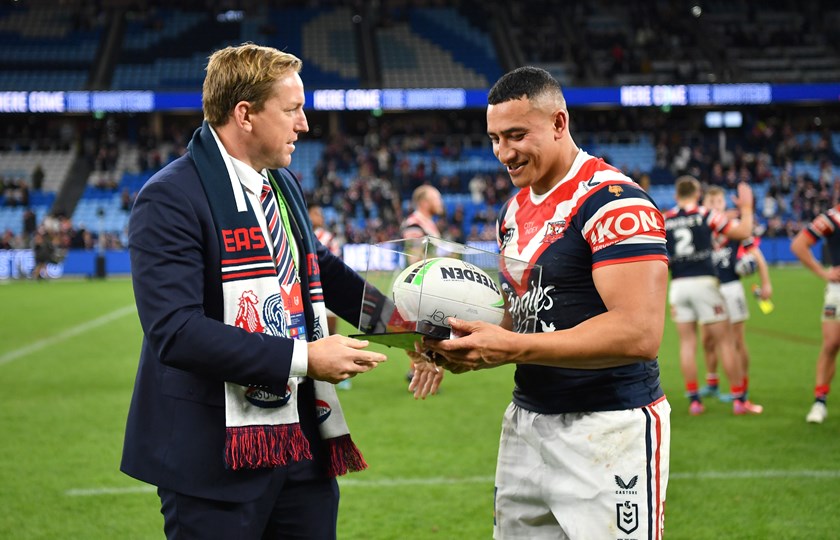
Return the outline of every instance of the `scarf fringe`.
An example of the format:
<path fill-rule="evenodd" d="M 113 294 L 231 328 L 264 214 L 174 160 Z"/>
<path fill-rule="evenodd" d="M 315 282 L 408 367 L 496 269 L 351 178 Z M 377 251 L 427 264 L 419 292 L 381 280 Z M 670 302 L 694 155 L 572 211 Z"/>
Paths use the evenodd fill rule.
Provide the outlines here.
<path fill-rule="evenodd" d="M 349 434 L 348 434 L 326 440 L 329 455 L 328 472 L 329 477 L 333 477 L 345 475 L 349 472 L 356 472 L 364 470 L 368 467 L 360 451 L 353 442 Z"/>
<path fill-rule="evenodd" d="M 225 461 L 228 467 L 234 470 L 245 469 L 253 469 L 283 466 L 292 461 L 312 458 L 309 444 L 298 423 L 290 424 L 231 427 L 226 428 Z"/>

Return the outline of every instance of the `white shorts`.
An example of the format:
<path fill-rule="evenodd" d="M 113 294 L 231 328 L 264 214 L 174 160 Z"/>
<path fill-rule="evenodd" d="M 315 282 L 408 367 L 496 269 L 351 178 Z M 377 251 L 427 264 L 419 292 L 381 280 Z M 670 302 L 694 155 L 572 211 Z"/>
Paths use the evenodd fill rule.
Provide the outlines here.
<path fill-rule="evenodd" d="M 546 415 L 531 412 L 512 404 L 506 410 L 503 421 L 496 475 L 494 538 L 498 540 L 552 540 L 661 539 L 664 526 L 664 509 L 669 471 L 670 429 L 670 405 L 664 397 L 652 405 L 635 409 L 616 411 Z"/>
<path fill-rule="evenodd" d="M 706 324 L 728 320 L 725 302 L 721 294 L 718 278 L 711 276 L 699 276 L 673 279 L 670 284 L 669 299 L 672 320 L 677 323 L 694 322 Z"/>
<path fill-rule="evenodd" d="M 836 322 L 840 322 L 840 283 L 828 283 L 825 290 L 823 310 L 821 320 L 823 321 Z"/>
<path fill-rule="evenodd" d="M 720 284 L 720 291 L 725 301 L 726 307 L 729 317 L 730 323 L 737 323 L 746 321 L 749 317 L 749 311 L 747 305 L 745 293 L 743 285 L 740 280 L 737 280 Z"/>

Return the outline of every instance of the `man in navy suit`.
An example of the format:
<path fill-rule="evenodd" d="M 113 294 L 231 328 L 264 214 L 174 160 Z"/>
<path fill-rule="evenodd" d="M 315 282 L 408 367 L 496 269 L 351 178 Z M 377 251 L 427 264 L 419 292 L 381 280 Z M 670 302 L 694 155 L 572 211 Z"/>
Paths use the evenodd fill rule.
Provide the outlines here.
<path fill-rule="evenodd" d="M 154 175 L 139 193 L 130 218 L 129 243 L 135 299 L 144 336 L 134 392 L 128 417 L 121 468 L 128 475 L 157 486 L 168 539 L 335 538 L 339 486 L 327 471 L 333 455 L 319 430 L 330 412 L 316 395 L 319 380 L 336 383 L 373 368 L 386 356 L 366 350 L 367 342 L 338 335 L 324 337 L 314 307 L 322 297 L 330 310 L 358 327 L 365 281 L 314 239 L 299 184 L 287 170 L 298 134 L 308 131 L 299 58 L 273 49 L 249 44 L 220 50 L 210 57 L 203 89 L 204 122 L 194 137 L 188 153 Z M 265 332 L 269 319 L 232 324 L 231 301 L 223 282 L 231 281 L 230 259 L 239 255 L 226 247 L 254 244 L 269 253 L 270 233 L 260 203 L 260 181 L 272 180 L 299 277 L 295 284 L 304 309 L 279 326 L 287 335 L 297 316 L 307 341 Z M 231 447 L 231 399 L 227 387 L 247 389 L 243 395 L 269 412 L 290 397 L 286 390 L 296 386 L 293 403 L 305 441 L 298 439 L 294 450 L 272 449 L 280 457 L 270 463 L 258 455 L 251 464 L 231 464 L 226 453 L 249 451 Z M 260 225 L 246 236 L 225 237 L 219 210 L 228 205 Z M 246 288 L 257 283 L 242 270 L 232 282 Z M 237 259 L 236 269 L 256 268 L 250 258 Z M 290 424 L 273 432 L 283 442 Z M 259 402 L 263 394 L 274 398 Z"/>

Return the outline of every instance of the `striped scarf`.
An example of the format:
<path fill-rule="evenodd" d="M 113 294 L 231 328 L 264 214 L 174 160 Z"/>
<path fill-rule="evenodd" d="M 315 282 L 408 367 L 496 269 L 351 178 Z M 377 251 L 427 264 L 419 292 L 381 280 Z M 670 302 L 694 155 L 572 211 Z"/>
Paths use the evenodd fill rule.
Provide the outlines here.
<path fill-rule="evenodd" d="M 221 246 L 221 268 L 225 323 L 256 332 L 288 338 L 277 273 L 265 237 L 255 214 L 264 210 L 251 206 L 229 162 L 221 154 L 208 124 L 204 122 L 194 135 L 188 147 L 208 199 Z M 290 378 L 285 388 L 225 383 L 226 420 L 225 462 L 233 470 L 284 466 L 291 462 L 312 458 L 309 444 L 300 427 L 297 408 L 298 378 Z M 306 337 L 311 342 L 327 334 L 326 313 L 315 242 L 302 193 L 294 176 L 285 169 L 271 172 L 274 189 L 285 201 L 299 250 L 300 295 L 304 310 Z M 351 438 L 333 384 L 314 380 L 316 410 L 321 438 L 325 441 L 329 457 L 328 474 L 332 477 L 364 469 L 367 465 Z"/>

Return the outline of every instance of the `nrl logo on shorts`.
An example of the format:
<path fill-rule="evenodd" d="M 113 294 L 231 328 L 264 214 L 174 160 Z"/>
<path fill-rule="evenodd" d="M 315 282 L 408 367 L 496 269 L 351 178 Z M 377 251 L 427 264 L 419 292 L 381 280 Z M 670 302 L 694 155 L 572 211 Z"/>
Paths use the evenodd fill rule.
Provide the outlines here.
<path fill-rule="evenodd" d="M 620 197 L 623 192 L 623 188 L 621 186 L 617 185 L 611 185 L 608 187 L 608 191 L 616 197 Z"/>
<path fill-rule="evenodd" d="M 627 534 L 634 532 L 639 527 L 638 510 L 638 504 L 631 504 L 628 500 L 623 503 L 616 503 L 616 516 L 618 529 Z"/>
<path fill-rule="evenodd" d="M 564 231 L 566 227 L 566 220 L 561 220 L 557 221 L 549 222 L 546 225 L 546 232 L 542 241 L 542 243 L 552 243 L 557 240 L 563 237 Z"/>

